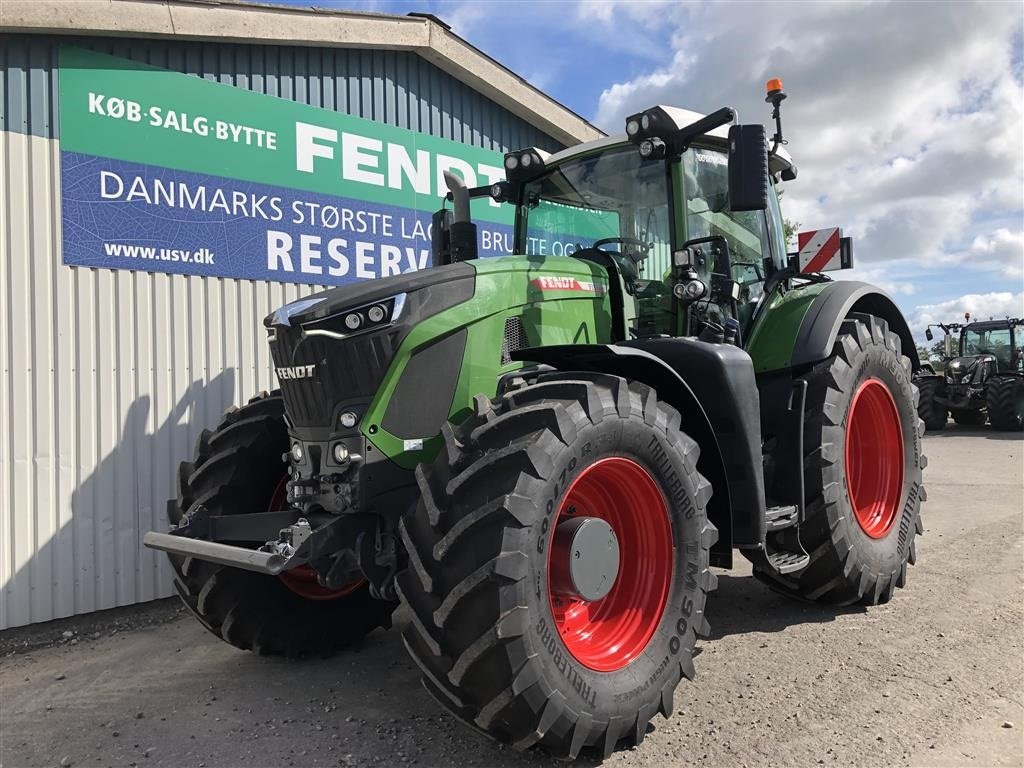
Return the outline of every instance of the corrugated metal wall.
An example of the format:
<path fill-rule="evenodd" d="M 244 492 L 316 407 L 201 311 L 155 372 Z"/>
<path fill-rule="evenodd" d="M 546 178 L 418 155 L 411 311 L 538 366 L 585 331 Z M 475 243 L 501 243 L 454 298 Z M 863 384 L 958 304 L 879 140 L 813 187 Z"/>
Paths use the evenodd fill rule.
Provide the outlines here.
<path fill-rule="evenodd" d="M 0 341 L 0 629 L 171 595 L 164 558 L 140 546 L 144 531 L 165 526 L 164 510 L 179 460 L 189 457 L 199 430 L 214 424 L 225 407 L 275 385 L 260 320 L 272 309 L 315 289 L 309 287 L 150 273 L 65 267 L 61 258 L 56 38 L 0 36 Z M 411 53 L 211 44 L 173 41 L 81 38 L 65 40 L 103 52 L 330 109 L 335 109 L 499 151 L 531 145 L 557 150 L 557 142 Z"/>

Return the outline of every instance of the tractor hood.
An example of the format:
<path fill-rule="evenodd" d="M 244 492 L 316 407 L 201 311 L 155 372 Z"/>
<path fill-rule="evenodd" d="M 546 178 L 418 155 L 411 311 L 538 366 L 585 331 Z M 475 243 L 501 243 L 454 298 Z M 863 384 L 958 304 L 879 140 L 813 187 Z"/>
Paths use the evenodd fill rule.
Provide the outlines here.
<path fill-rule="evenodd" d="M 963 356 L 950 359 L 946 366 L 946 373 L 947 379 L 954 383 L 981 382 L 980 376 L 984 374 L 986 368 L 995 365 L 995 356 L 988 354 L 972 356 Z"/>
<path fill-rule="evenodd" d="M 498 374 L 513 366 L 507 353 L 521 346 L 572 342 L 579 337 L 592 341 L 606 340 L 610 332 L 609 275 L 601 265 L 575 258 L 511 256 L 467 261 L 331 289 L 291 302 L 264 319 L 272 356 L 293 434 L 312 440 L 336 434 L 340 416 L 363 423 L 362 414 L 368 414 L 378 442 L 387 434 L 410 441 L 435 435 L 452 408 L 461 406 L 453 394 L 457 385 L 467 392 L 493 394 Z M 472 365 L 464 366 L 462 361 L 472 353 Z M 436 394 L 437 403 L 426 402 Z"/>
<path fill-rule="evenodd" d="M 366 406 L 375 394 L 396 350 L 411 330 L 420 322 L 444 310 L 471 299 L 474 293 L 475 271 L 470 265 L 462 263 L 338 287 L 289 303 L 265 318 L 272 356 L 290 420 L 295 428 L 330 429 L 341 406 L 357 411 Z"/>
<path fill-rule="evenodd" d="M 467 263 L 459 263 L 362 282 L 357 282 L 324 291 L 290 303 L 276 310 L 265 318 L 264 325 L 268 328 L 302 326 L 310 323 L 329 328 L 335 325 L 328 321 L 332 318 L 342 321 L 345 312 L 354 308 L 447 283 L 453 283 L 456 291 L 468 292 L 471 297 L 474 271 Z M 345 333 L 347 329 L 337 327 L 338 333 Z"/>

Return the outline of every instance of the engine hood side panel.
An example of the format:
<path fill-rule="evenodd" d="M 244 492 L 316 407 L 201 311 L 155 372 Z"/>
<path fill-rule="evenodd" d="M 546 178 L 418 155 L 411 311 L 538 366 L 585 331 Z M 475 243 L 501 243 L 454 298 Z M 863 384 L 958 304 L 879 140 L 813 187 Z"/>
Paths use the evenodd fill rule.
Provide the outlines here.
<path fill-rule="evenodd" d="M 433 458 L 440 446 L 440 428 L 446 418 L 457 422 L 470 413 L 475 395 L 494 396 L 499 375 L 522 368 L 523 363 L 508 359 L 509 344 L 519 347 L 561 344 L 605 343 L 611 340 L 611 309 L 608 297 L 609 275 L 597 264 L 564 257 L 529 258 L 510 257 L 464 262 L 475 270 L 473 297 L 418 322 L 401 341 L 360 426 L 372 446 L 406 469 Z M 406 402 L 418 393 L 424 404 L 441 400 L 451 405 L 426 425 L 423 418 L 415 419 L 422 434 L 412 435 L 395 421 L 395 411 L 413 413 L 416 403 Z M 459 367 L 451 395 L 426 392 L 450 376 L 431 373 L 427 359 L 445 360 L 444 365 Z M 436 353 L 436 346 L 458 333 L 460 342 L 446 347 L 462 351 L 460 360 Z M 418 387 L 402 381 L 407 374 L 416 377 Z"/>

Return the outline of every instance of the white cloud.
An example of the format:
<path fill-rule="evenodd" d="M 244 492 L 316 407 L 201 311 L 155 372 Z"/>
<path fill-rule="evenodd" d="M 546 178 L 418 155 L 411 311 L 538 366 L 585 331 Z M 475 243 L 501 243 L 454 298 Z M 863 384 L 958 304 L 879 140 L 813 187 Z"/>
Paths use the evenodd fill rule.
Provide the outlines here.
<path fill-rule="evenodd" d="M 963 263 L 967 265 L 979 265 L 998 270 L 1007 278 L 1020 280 L 1024 273 L 1024 232 L 1012 232 L 1006 228 L 1000 228 L 988 235 L 977 235 L 967 252 Z"/>
<path fill-rule="evenodd" d="M 962 322 L 967 311 L 974 320 L 985 320 L 992 318 L 1015 317 L 1019 318 L 1024 316 L 1024 292 L 1017 293 L 1007 292 L 994 292 L 982 294 L 968 294 L 941 303 L 918 305 L 907 317 L 915 337 L 923 340 L 925 327 L 933 323 Z"/>
<path fill-rule="evenodd" d="M 903 279 L 885 265 L 874 265 L 865 267 L 857 266 L 853 269 L 834 272 L 830 275 L 836 279 L 862 281 L 876 286 L 895 297 L 915 295 L 917 288 L 913 280 Z"/>
<path fill-rule="evenodd" d="M 790 97 L 783 105 L 783 127 L 801 177 L 787 186 L 784 213 L 807 228 L 840 225 L 855 239 L 855 253 L 863 275 L 890 263 L 912 260 L 923 273 L 957 264 L 967 271 L 978 269 L 1017 279 L 1023 271 L 1021 212 L 1024 207 L 1024 152 L 1021 85 L 1014 73 L 1013 44 L 1024 23 L 1024 5 L 997 3 L 838 3 L 677 5 L 659 8 L 662 24 L 672 27 L 672 46 L 663 65 L 604 89 L 594 119 L 604 129 L 620 133 L 624 116 L 659 102 L 709 112 L 725 104 L 737 107 L 744 122 L 770 122 L 759 90 L 768 76 L 783 76 Z M 634 4 L 626 2 L 618 8 L 603 4 L 597 23 L 622 26 Z M 895 283 L 889 289 L 906 294 L 913 284 Z M 645 29 L 650 24 L 639 16 L 634 22 Z"/>

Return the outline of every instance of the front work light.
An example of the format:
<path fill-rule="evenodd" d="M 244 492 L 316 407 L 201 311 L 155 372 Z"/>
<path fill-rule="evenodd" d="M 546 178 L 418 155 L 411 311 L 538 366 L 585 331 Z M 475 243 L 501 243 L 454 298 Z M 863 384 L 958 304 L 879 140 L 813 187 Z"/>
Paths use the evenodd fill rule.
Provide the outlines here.
<path fill-rule="evenodd" d="M 666 147 L 664 142 L 658 137 L 643 140 L 639 146 L 639 153 L 643 159 L 655 159 L 664 157 Z"/>

